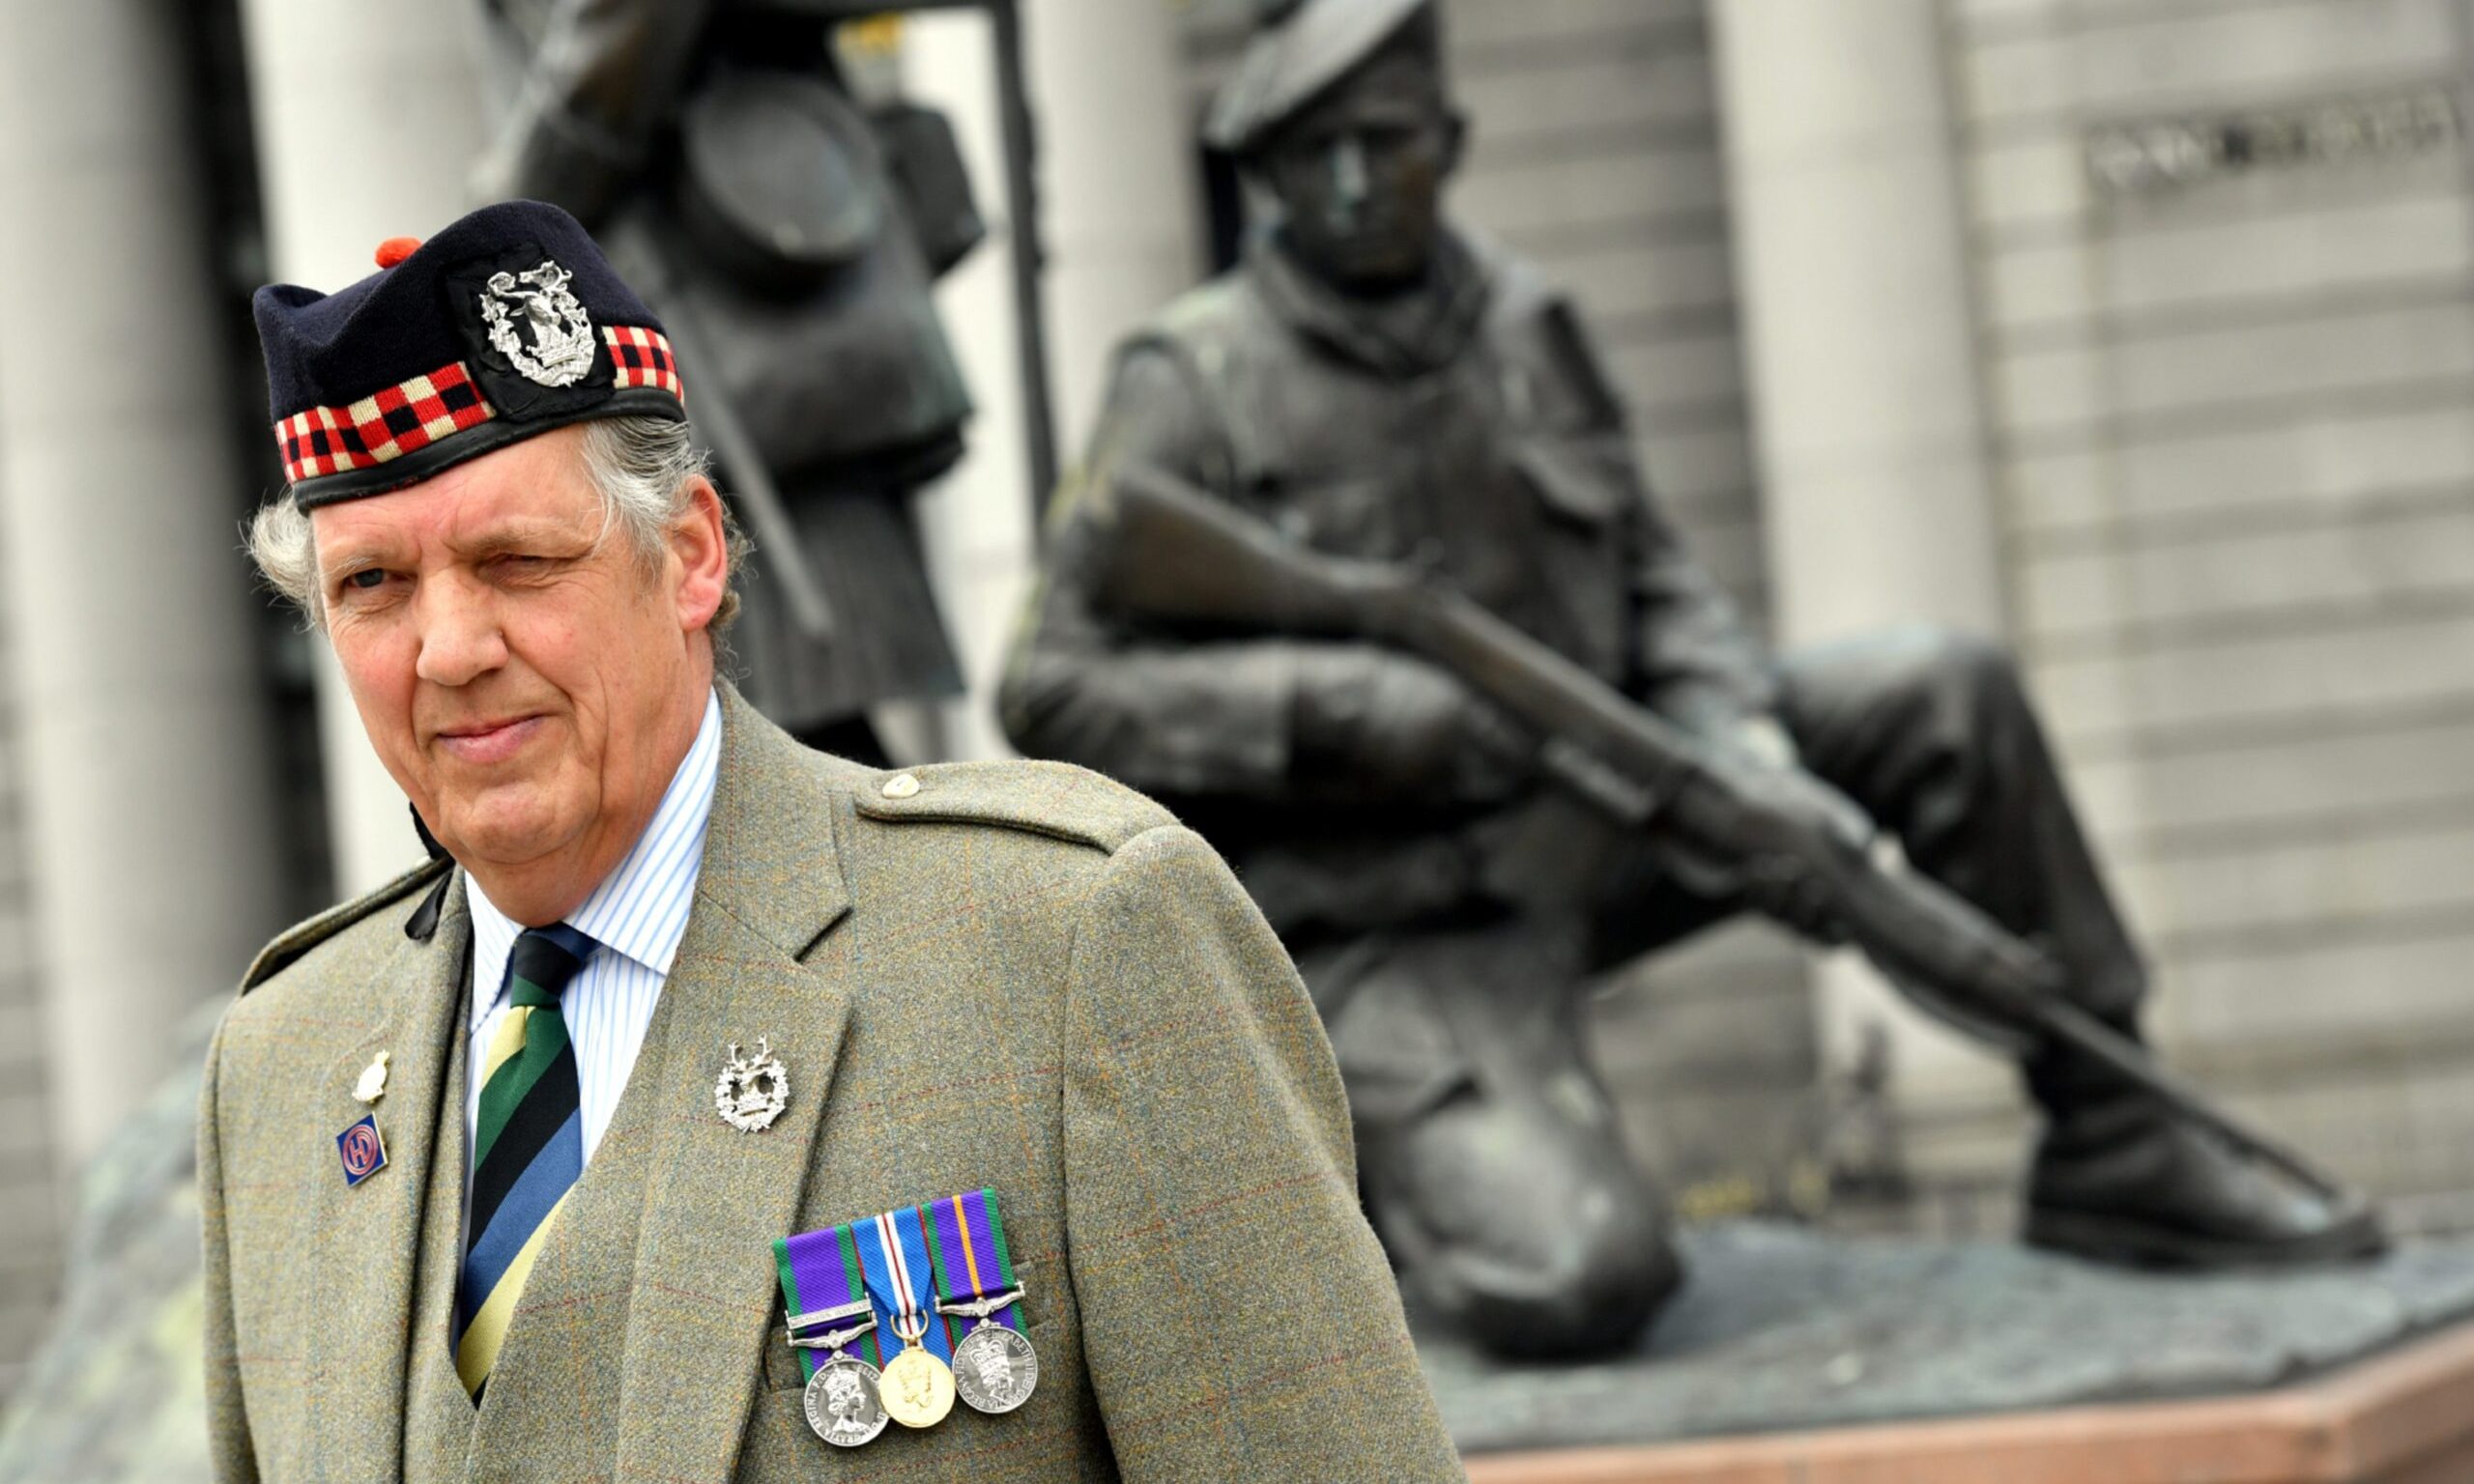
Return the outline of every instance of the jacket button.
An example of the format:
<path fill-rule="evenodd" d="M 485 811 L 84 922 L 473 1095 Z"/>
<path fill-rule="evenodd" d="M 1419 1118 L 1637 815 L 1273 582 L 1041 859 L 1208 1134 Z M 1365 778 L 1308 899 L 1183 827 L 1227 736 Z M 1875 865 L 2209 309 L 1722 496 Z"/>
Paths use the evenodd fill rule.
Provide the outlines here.
<path fill-rule="evenodd" d="M 902 773 L 888 780 L 882 786 L 882 792 L 885 797 L 898 800 L 910 798 L 918 793 L 921 787 L 919 780 L 911 774 Z"/>

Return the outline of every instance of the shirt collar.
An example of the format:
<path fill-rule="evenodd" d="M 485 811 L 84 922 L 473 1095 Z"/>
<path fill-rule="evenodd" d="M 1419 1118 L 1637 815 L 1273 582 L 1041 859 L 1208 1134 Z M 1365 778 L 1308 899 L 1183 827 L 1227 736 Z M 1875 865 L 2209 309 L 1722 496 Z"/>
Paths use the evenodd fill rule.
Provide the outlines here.
<path fill-rule="evenodd" d="M 603 946 L 666 978 L 686 929 L 717 785 L 722 715 L 717 694 L 708 695 L 697 736 L 673 777 L 650 821 L 624 858 L 564 921 Z M 475 985 L 491 985 L 488 995 L 474 994 L 471 1026 L 476 1032 L 503 994 L 505 962 L 523 928 L 496 907 L 467 873 L 468 898 L 474 928 Z"/>

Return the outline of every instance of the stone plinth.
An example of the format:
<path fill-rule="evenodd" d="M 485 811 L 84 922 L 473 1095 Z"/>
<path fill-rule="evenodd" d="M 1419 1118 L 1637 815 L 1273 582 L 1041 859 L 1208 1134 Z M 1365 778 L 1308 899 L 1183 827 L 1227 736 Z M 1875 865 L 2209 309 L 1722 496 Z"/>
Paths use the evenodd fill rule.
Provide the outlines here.
<path fill-rule="evenodd" d="M 1556 1368 L 1497 1368 L 1443 1336 L 1422 1345 L 1428 1373 L 1478 1484 L 2431 1484 L 2474 1479 L 2474 1243 L 2410 1245 L 2379 1263 L 2326 1273 L 2198 1278 L 2116 1272 L 2003 1245 L 1847 1241 L 1778 1227 L 1740 1224 L 1688 1235 L 1692 1282 L 1636 1353 L 1606 1363 Z"/>

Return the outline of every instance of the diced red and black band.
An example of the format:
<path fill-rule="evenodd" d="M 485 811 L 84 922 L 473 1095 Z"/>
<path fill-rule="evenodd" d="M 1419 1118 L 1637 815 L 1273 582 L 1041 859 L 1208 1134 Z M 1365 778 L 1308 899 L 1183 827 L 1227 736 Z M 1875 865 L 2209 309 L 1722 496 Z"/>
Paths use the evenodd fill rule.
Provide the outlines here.
<path fill-rule="evenodd" d="M 609 347 L 615 370 L 615 385 L 619 388 L 643 386 L 665 390 L 684 403 L 684 390 L 670 343 L 660 331 L 633 326 L 604 327 L 603 334 Z"/>
<path fill-rule="evenodd" d="M 287 479 L 295 484 L 316 477 L 382 465 L 493 418 L 496 414 L 461 360 L 341 407 L 316 407 L 298 413 L 278 423 L 274 430 Z"/>
<path fill-rule="evenodd" d="M 461 360 L 340 407 L 314 407 L 286 417 L 273 428 L 287 481 L 295 484 L 338 473 L 382 466 L 497 418 L 498 414 Z M 614 367 L 614 389 L 651 388 L 684 402 L 683 386 L 669 341 L 660 332 L 636 326 L 604 327 L 602 331 Z"/>

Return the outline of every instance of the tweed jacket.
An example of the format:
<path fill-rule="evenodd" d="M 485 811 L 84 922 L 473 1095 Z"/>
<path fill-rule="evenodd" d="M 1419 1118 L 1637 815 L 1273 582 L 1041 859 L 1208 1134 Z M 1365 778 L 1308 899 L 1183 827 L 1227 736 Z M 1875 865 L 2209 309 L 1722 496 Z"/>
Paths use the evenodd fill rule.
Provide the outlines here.
<path fill-rule="evenodd" d="M 1098 776 L 1055 763 L 961 764 L 916 769 L 916 794 L 888 796 L 887 776 L 802 749 L 727 692 L 723 755 L 706 850 L 686 935 L 612 1126 L 550 1233 L 477 1413 L 455 1384 L 449 1349 L 463 1183 L 463 1038 L 471 931 L 461 872 L 440 863 L 290 931 L 262 953 L 216 1035 L 206 1071 L 199 1129 L 210 1429 L 223 1480 L 558 1479 L 1420 1480 L 1462 1477 L 1411 1348 L 1387 1263 L 1358 1210 L 1343 1095 L 1326 1041 L 1290 964 L 1223 863 L 1154 804 Z M 806 1426 L 769 1244 L 774 1239 L 985 1184 L 998 1192 L 1043 1370 L 1037 1394 L 1014 1414 L 970 1412 L 849 1451 L 825 1446 Z M 716 1116 L 712 1089 L 729 1044 L 762 1037 L 789 1068 L 790 1104 L 770 1129 L 742 1134 Z M 357 1187 L 344 1183 L 334 1137 L 365 1113 L 353 1084 L 381 1049 L 390 1071 L 376 1111 L 389 1162 Z"/>

